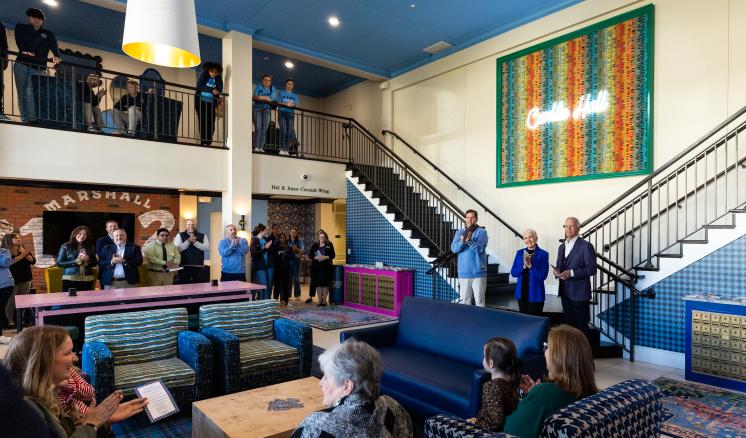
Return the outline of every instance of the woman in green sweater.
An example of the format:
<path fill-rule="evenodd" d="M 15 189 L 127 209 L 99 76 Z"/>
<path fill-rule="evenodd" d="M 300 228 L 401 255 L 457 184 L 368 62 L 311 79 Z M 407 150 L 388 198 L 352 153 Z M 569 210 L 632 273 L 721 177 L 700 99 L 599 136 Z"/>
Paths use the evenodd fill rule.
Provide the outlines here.
<path fill-rule="evenodd" d="M 544 352 L 548 370 L 548 382 L 533 384 L 526 396 L 521 400 L 513 413 L 506 418 L 503 432 L 523 438 L 538 437 L 541 432 L 544 420 L 559 409 L 577 400 L 598 392 L 594 376 L 594 364 L 590 344 L 581 331 L 568 325 L 560 325 L 550 331 Z"/>

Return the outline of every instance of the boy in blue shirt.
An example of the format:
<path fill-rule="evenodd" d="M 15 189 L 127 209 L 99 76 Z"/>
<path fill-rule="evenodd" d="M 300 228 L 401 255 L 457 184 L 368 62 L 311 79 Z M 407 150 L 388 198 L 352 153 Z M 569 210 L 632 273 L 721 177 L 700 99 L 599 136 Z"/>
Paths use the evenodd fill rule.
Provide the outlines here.
<path fill-rule="evenodd" d="M 253 150 L 257 152 L 264 152 L 263 148 L 266 142 L 266 136 L 267 130 L 270 120 L 270 105 L 274 100 L 274 88 L 271 84 L 272 76 L 265 73 L 262 77 L 262 83 L 255 88 L 252 99 L 254 103 L 253 106 L 253 121 L 254 125 L 253 146 Z"/>
<path fill-rule="evenodd" d="M 277 92 L 277 98 L 276 102 L 281 105 L 279 109 L 280 137 L 280 155 L 288 156 L 290 148 L 296 137 L 294 126 L 294 108 L 298 106 L 299 102 L 299 98 L 297 94 L 293 93 L 294 83 L 292 79 L 288 78 L 285 84 L 285 90 Z"/>

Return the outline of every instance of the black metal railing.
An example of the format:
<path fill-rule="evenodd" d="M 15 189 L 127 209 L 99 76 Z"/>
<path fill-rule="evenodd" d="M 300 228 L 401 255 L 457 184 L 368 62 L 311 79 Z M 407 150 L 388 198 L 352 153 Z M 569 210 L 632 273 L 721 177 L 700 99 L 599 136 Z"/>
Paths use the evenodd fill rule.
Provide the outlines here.
<path fill-rule="evenodd" d="M 608 337 L 626 348 L 632 358 L 635 340 L 634 319 L 635 296 L 653 297 L 653 292 L 620 293 L 619 287 L 631 289 L 637 278 L 636 270 L 656 270 L 660 258 L 681 256 L 682 244 L 688 242 L 707 242 L 707 228 L 733 227 L 732 211 L 743 207 L 746 196 L 746 154 L 740 140 L 746 127 L 746 106 L 728 118 L 673 158 L 582 223 L 583 236 L 594 245 L 598 254 L 599 272 L 594 280 L 594 285 L 599 292 L 594 299 L 592 323 Z M 611 288 L 606 271 L 613 272 L 618 278 L 614 279 L 615 294 L 605 294 L 602 289 Z M 623 312 L 629 312 L 630 320 L 622 324 L 618 321 L 611 323 L 609 318 L 619 318 Z M 598 300 L 599 295 L 606 295 L 609 301 L 613 295 L 613 303 Z"/>
<path fill-rule="evenodd" d="M 593 243 L 598 252 L 625 269 L 655 269 L 659 258 L 679 254 L 681 242 L 706 240 L 706 227 L 730 220 L 729 213 L 743 205 L 746 198 L 745 171 L 746 163 L 746 151 L 740 144 L 740 139 L 746 126 L 746 107 L 744 107 L 668 162 L 582 223 L 584 237 Z"/>
<path fill-rule="evenodd" d="M 162 80 L 157 72 L 152 70 L 142 75 L 118 72 L 88 65 L 64 61 L 58 64 L 34 65 L 16 61 L 17 53 L 12 51 L 0 61 L 9 65 L 2 73 L 4 86 L 6 91 L 2 109 L 7 121 L 60 129 L 84 131 L 99 134 L 127 136 L 157 141 L 216 147 L 226 147 L 226 122 L 222 114 L 227 95 L 223 93 L 213 98 L 212 102 L 202 101 L 195 88 Z"/>

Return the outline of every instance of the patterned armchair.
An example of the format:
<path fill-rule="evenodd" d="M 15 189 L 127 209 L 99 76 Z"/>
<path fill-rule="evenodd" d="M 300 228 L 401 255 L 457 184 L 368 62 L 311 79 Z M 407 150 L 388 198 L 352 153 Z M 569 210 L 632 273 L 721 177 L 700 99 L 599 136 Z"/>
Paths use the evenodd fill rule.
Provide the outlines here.
<path fill-rule="evenodd" d="M 559 410 L 545 420 L 541 436 L 550 438 L 595 437 L 601 438 L 614 436 L 625 437 L 637 436 L 644 437 L 659 436 L 662 417 L 661 393 L 657 386 L 645 380 L 631 379 L 620 383 L 571 404 Z M 426 438 L 477 438 L 506 437 L 511 436 L 501 433 L 493 433 L 479 428 L 462 420 L 442 415 L 437 415 L 426 420 L 424 429 Z"/>
<path fill-rule="evenodd" d="M 187 331 L 187 311 L 183 308 L 176 308 L 91 316 L 85 319 L 85 341 L 82 354 L 82 368 L 91 378 L 91 382 L 96 390 L 96 397 L 99 402 L 115 390 L 122 390 L 125 396 L 133 395 L 135 386 L 159 379 L 167 386 L 180 406 L 187 409 L 191 402 L 209 397 L 212 389 L 212 343 L 200 334 Z"/>
<path fill-rule="evenodd" d="M 223 394 L 259 387 L 310 376 L 312 353 L 312 331 L 308 325 L 279 317 L 278 302 L 274 300 L 262 300 L 200 306 L 200 332 L 213 342 L 215 355 L 214 376 L 216 393 Z"/>

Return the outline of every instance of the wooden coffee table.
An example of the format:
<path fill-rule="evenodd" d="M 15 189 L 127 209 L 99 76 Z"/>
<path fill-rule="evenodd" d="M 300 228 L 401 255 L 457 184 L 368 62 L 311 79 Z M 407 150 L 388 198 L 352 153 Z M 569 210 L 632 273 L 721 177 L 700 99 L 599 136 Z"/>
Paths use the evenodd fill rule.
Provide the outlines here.
<path fill-rule="evenodd" d="M 322 395 L 318 379 L 314 377 L 300 379 L 192 403 L 193 437 L 228 437 L 232 438 L 247 437 L 289 437 L 307 415 L 322 408 Z M 305 406 L 283 411 L 268 411 L 269 401 L 283 399 L 296 398 Z"/>

